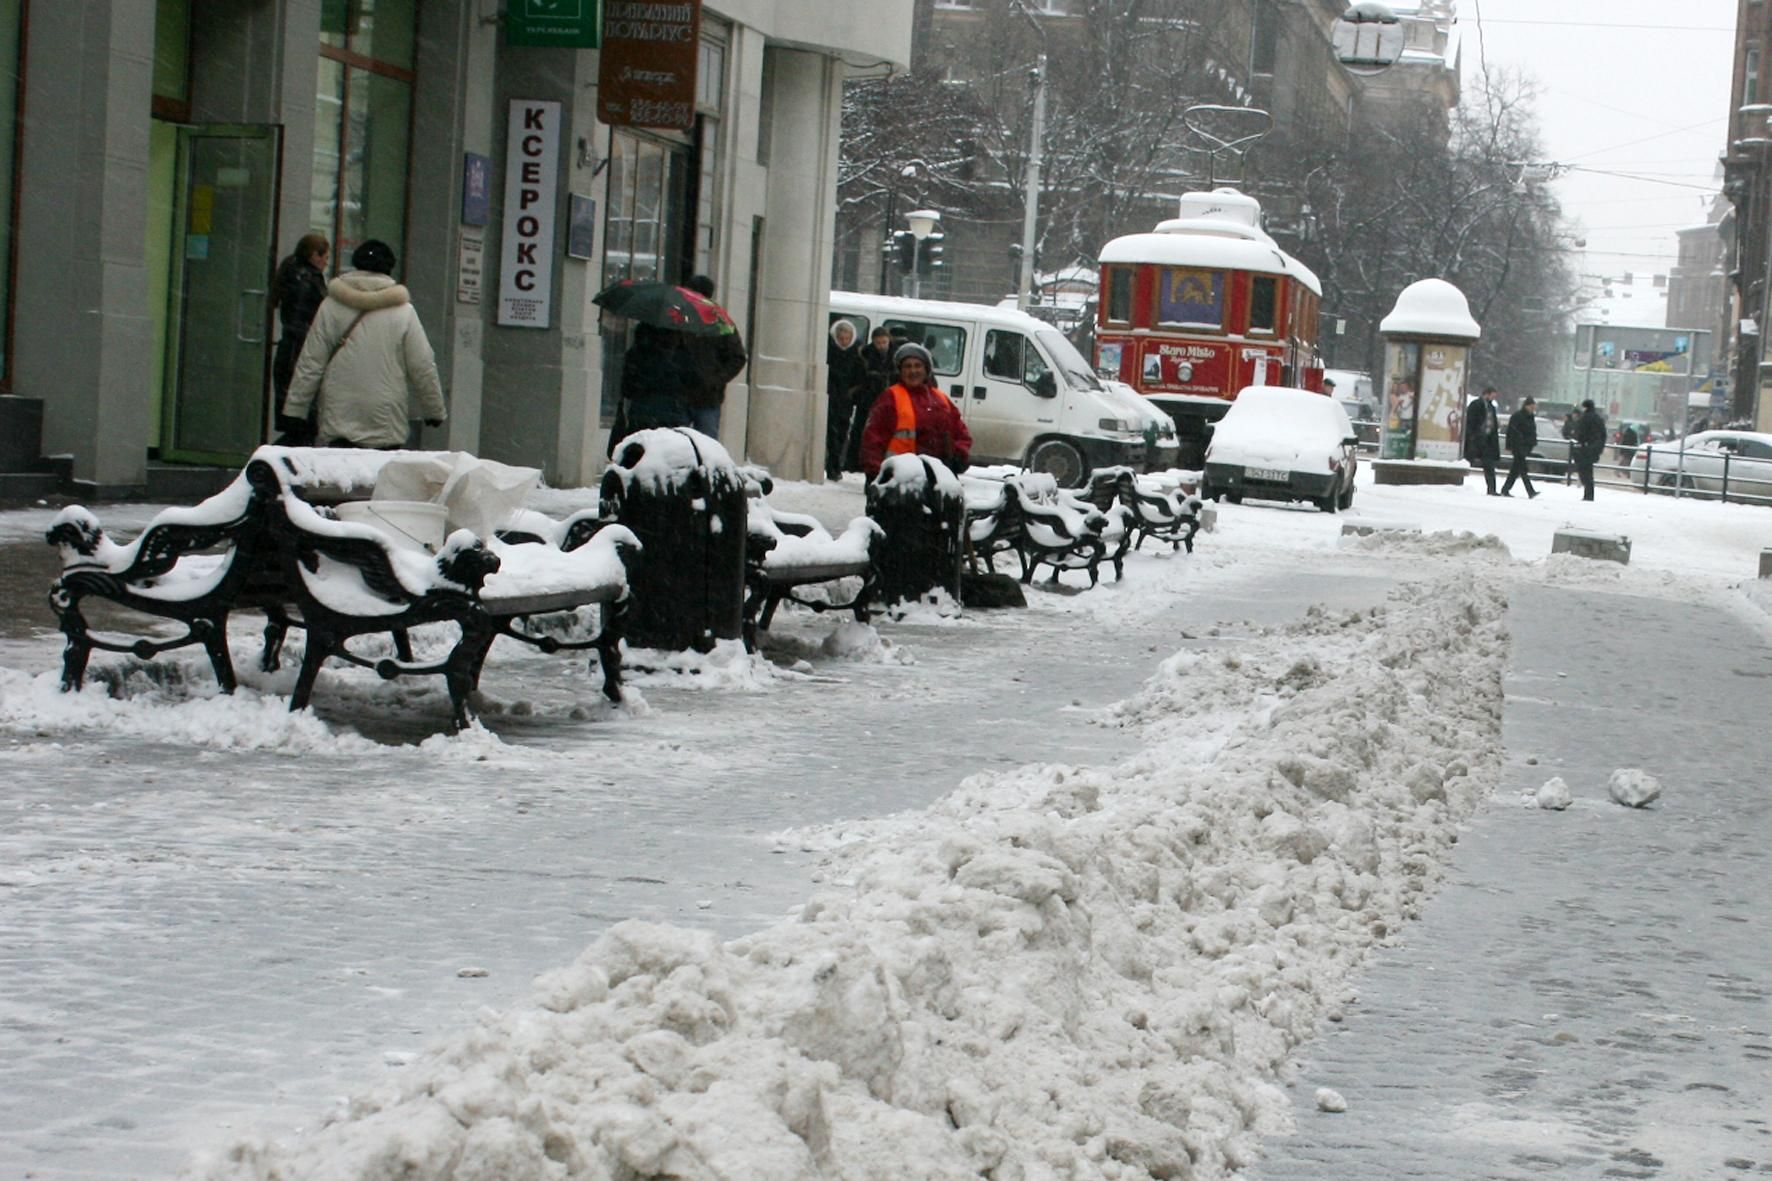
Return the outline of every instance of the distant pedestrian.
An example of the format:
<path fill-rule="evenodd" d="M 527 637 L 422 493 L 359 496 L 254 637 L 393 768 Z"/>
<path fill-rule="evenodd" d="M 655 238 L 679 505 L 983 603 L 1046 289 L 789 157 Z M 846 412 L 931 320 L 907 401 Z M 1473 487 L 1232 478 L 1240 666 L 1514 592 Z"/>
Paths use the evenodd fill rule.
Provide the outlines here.
<path fill-rule="evenodd" d="M 322 445 L 387 449 L 405 446 L 412 433 L 408 407 L 417 404 L 427 425 L 440 426 L 447 416 L 434 355 L 407 289 L 390 276 L 397 260 L 391 247 L 372 238 L 355 247 L 351 260 L 353 269 L 332 279 L 298 358 L 279 428 L 287 431 L 305 423 L 311 403 L 317 402 L 316 440 Z"/>
<path fill-rule="evenodd" d="M 968 467 L 972 439 L 956 405 L 932 383 L 932 357 L 924 346 L 908 342 L 897 350 L 898 380 L 872 407 L 864 434 L 861 457 L 864 471 L 871 480 L 888 454 L 922 454 L 941 460 L 957 473 Z"/>
<path fill-rule="evenodd" d="M 1529 471 L 1529 459 L 1537 443 L 1535 398 L 1527 397 L 1509 419 L 1506 430 L 1506 447 L 1511 456 L 1510 469 L 1499 495 L 1511 497 L 1511 490 L 1517 478 L 1522 482 L 1529 498 L 1535 498 L 1538 494 L 1531 481 Z"/>
<path fill-rule="evenodd" d="M 1594 467 L 1603 455 L 1607 439 L 1606 421 L 1598 412 L 1593 401 L 1589 399 L 1582 402 L 1581 411 L 1576 427 L 1576 437 L 1572 446 L 1573 455 L 1582 485 L 1584 502 L 1594 500 L 1595 482 Z"/>
<path fill-rule="evenodd" d="M 824 464 L 826 479 L 840 480 L 853 416 L 853 401 L 864 393 L 865 366 L 857 346 L 855 327 L 848 319 L 838 319 L 831 325 L 827 350 L 827 420 Z"/>
<path fill-rule="evenodd" d="M 1487 495 L 1496 496 L 1496 466 L 1500 458 L 1500 446 L 1498 412 L 1495 406 L 1496 391 L 1494 387 L 1486 387 L 1478 397 L 1472 400 L 1466 412 L 1464 422 L 1464 457 L 1473 466 L 1480 466 L 1484 473 Z"/>
<path fill-rule="evenodd" d="M 736 330 L 713 335 L 699 334 L 686 336 L 683 343 L 693 374 L 688 395 L 688 425 L 708 436 L 718 439 L 726 386 L 742 371 L 748 360 L 746 349 Z M 714 298 L 714 283 L 706 275 L 695 275 L 684 286 L 711 302 Z"/>
<path fill-rule="evenodd" d="M 1639 438 L 1633 425 L 1626 422 L 1619 433 L 1617 453 L 1619 463 L 1627 468 L 1633 461 L 1636 449 L 1639 443 Z"/>
<path fill-rule="evenodd" d="M 285 403 L 296 365 L 314 317 L 327 296 L 327 282 L 324 272 L 329 254 L 329 245 L 325 235 L 310 233 L 300 238 L 293 252 L 278 264 L 272 287 L 272 303 L 278 313 L 281 331 L 273 361 L 274 417 L 285 418 Z M 312 442 L 312 425 L 310 421 L 290 442 Z"/>
<path fill-rule="evenodd" d="M 875 402 L 893 383 L 895 375 L 891 334 L 885 326 L 876 326 L 872 331 L 869 344 L 859 351 L 863 369 L 860 388 L 852 396 L 852 420 L 846 446 L 844 468 L 849 471 L 863 471 L 860 456 L 862 440 L 869 414 Z"/>

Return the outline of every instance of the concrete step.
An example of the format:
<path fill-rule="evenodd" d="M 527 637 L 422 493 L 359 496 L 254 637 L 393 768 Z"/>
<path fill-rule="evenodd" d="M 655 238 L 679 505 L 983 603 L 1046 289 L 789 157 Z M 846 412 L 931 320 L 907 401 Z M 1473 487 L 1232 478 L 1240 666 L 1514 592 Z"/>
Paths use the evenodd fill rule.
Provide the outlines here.
<path fill-rule="evenodd" d="M 62 488 L 62 478 L 54 472 L 0 472 L 0 502 L 32 501 L 58 494 Z"/>

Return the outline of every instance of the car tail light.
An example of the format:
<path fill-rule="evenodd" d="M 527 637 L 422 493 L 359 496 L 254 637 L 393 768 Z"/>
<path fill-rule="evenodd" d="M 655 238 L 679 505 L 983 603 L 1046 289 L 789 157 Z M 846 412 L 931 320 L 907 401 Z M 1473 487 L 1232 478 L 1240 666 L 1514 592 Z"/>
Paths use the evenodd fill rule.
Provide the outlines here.
<path fill-rule="evenodd" d="M 1338 473 L 1342 470 L 1343 464 L 1342 458 L 1338 455 L 1331 455 L 1328 460 L 1330 469 L 1333 473 Z"/>

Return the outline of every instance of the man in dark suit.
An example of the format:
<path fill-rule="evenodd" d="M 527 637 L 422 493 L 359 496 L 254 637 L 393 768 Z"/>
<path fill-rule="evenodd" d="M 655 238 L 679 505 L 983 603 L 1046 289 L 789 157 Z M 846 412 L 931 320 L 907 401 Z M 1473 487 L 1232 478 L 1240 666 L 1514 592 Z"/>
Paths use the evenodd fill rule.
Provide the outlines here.
<path fill-rule="evenodd" d="M 1480 396 L 1471 402 L 1466 412 L 1464 424 L 1464 458 L 1473 466 L 1480 466 L 1484 472 L 1487 495 L 1496 496 L 1496 466 L 1500 458 L 1500 438 L 1498 414 L 1494 404 L 1497 391 L 1492 387 L 1486 387 Z"/>
<path fill-rule="evenodd" d="M 1582 410 L 1576 426 L 1576 437 L 1571 447 L 1583 489 L 1583 501 L 1595 500 L 1594 492 L 1595 484 L 1594 467 L 1603 454 L 1607 439 L 1607 429 L 1604 417 L 1598 412 L 1593 401 L 1589 399 L 1582 402 Z"/>
<path fill-rule="evenodd" d="M 1509 419 L 1506 430 L 1506 447 L 1512 458 L 1508 474 L 1500 494 L 1511 497 L 1511 489 L 1518 478 L 1523 484 L 1530 499 L 1538 495 L 1529 476 L 1529 457 L 1536 445 L 1536 431 L 1535 400 L 1528 396 Z"/>

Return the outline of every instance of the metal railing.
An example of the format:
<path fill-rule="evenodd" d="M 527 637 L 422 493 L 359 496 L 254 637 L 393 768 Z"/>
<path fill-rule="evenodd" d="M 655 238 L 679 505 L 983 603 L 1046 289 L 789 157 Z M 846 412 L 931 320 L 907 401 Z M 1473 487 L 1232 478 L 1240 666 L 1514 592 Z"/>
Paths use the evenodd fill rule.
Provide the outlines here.
<path fill-rule="evenodd" d="M 1624 484 L 1639 485 L 1644 493 L 1657 492 L 1723 502 L 1772 505 L 1772 461 L 1754 459 L 1744 460 L 1728 452 L 1703 451 L 1705 461 L 1700 465 L 1689 464 L 1688 458 L 1700 452 L 1676 447 L 1658 447 L 1652 444 L 1639 447 L 1627 463 L 1595 464 L 1596 478 L 1601 471 L 1622 473 Z M 1673 464 L 1657 469 L 1656 454 L 1662 455 L 1664 466 L 1668 456 L 1677 456 Z M 1719 471 L 1714 459 L 1722 460 Z"/>

